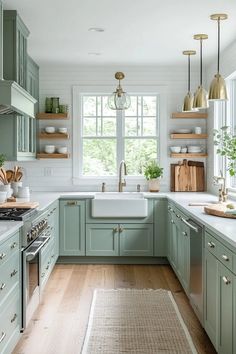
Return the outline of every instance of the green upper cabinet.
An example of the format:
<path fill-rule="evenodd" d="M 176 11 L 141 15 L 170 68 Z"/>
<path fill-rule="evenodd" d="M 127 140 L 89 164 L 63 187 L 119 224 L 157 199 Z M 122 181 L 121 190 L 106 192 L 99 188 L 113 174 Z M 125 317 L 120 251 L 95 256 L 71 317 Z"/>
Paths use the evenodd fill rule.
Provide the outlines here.
<path fill-rule="evenodd" d="M 4 79 L 16 81 L 19 85 L 26 89 L 27 89 L 27 39 L 29 35 L 29 31 L 15 10 L 5 10 L 3 13 L 3 67 Z"/>
<path fill-rule="evenodd" d="M 85 200 L 61 200 L 60 203 L 59 221 L 60 239 L 60 255 L 65 256 L 72 256 L 70 255 L 79 256 L 85 256 Z"/>
<path fill-rule="evenodd" d="M 4 79 L 16 81 L 19 84 L 25 89 L 38 101 L 39 99 L 39 68 L 35 62 L 27 55 L 27 38 L 30 33 L 19 16 L 16 11 L 6 11 L 4 11 L 3 22 L 4 31 L 3 32 L 3 73 Z M 2 115 L 0 119 L 0 152 L 6 155 L 7 160 L 20 161 L 25 161 L 34 160 L 36 156 L 36 120 L 27 116 L 13 114 L 8 115 Z M 35 105 L 35 114 L 38 110 L 38 104 Z"/>

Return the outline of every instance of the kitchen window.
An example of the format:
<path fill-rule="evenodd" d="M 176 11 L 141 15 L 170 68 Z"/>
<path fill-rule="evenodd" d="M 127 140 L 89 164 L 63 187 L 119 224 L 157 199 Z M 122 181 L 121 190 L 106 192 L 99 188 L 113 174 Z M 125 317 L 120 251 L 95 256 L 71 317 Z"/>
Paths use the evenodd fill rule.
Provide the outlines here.
<path fill-rule="evenodd" d="M 143 168 L 146 162 L 151 159 L 159 159 L 160 155 L 159 144 L 160 100 L 160 94 L 156 92 L 138 92 L 130 93 L 131 99 L 131 104 L 130 108 L 124 111 L 117 111 L 109 109 L 107 102 L 108 94 L 115 88 L 110 88 L 106 91 L 94 93 L 91 87 L 86 93 L 81 91 L 76 86 L 73 93 L 74 141 L 73 156 L 74 182 L 76 178 L 88 182 L 94 179 L 113 180 L 117 179 L 117 174 L 120 161 L 125 160 L 128 174 L 127 179 L 132 178 L 134 179 L 143 178 Z"/>

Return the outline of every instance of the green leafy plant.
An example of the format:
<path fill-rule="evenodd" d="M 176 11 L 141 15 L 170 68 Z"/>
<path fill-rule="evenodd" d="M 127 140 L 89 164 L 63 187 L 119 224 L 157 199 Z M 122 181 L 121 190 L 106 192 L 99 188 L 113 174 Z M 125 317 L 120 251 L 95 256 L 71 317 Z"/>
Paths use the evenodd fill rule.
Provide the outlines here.
<path fill-rule="evenodd" d="M 5 161 L 6 161 L 6 156 L 4 154 L 0 154 L 0 167 L 2 167 L 3 166 Z"/>
<path fill-rule="evenodd" d="M 163 174 L 163 168 L 158 165 L 156 161 L 152 160 L 145 166 L 144 171 L 144 176 L 145 176 L 147 180 L 154 179 L 161 177 Z"/>
<path fill-rule="evenodd" d="M 228 159 L 228 166 L 227 170 L 229 171 L 230 176 L 235 176 L 236 174 L 236 136 L 232 134 L 231 130 L 230 132 L 230 127 L 226 126 L 224 126 L 217 130 L 215 129 L 213 133 L 214 135 L 214 143 L 217 147 L 216 153 Z"/>

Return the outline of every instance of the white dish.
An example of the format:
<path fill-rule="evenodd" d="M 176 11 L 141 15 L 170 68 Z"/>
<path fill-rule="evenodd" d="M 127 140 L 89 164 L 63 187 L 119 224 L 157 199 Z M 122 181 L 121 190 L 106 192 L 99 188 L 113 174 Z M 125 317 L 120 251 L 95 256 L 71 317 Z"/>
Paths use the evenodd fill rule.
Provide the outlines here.
<path fill-rule="evenodd" d="M 180 153 L 181 149 L 181 147 L 179 146 L 171 146 L 170 149 L 172 153 Z"/>
<path fill-rule="evenodd" d="M 48 133 L 55 133 L 55 127 L 50 126 L 46 126 L 48 127 L 45 127 L 45 132 Z"/>
<path fill-rule="evenodd" d="M 57 148 L 57 152 L 61 154 L 66 154 L 67 152 L 67 147 L 62 146 L 64 147 L 59 147 Z"/>
<path fill-rule="evenodd" d="M 59 127 L 58 130 L 59 134 L 60 133 L 66 134 L 67 132 L 67 128 L 65 127 Z"/>
<path fill-rule="evenodd" d="M 174 133 L 181 134 L 190 134 L 192 132 L 191 129 L 178 129 L 174 131 L 176 132 Z"/>
<path fill-rule="evenodd" d="M 53 145 L 45 145 L 44 149 L 45 153 L 54 153 L 55 151 L 55 146 Z"/>

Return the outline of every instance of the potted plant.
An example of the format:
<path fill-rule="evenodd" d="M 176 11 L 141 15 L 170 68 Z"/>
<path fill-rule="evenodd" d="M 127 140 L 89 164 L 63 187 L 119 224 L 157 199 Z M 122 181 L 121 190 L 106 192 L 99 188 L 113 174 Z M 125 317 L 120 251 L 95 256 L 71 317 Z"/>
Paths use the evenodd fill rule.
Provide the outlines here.
<path fill-rule="evenodd" d="M 0 169 L 4 164 L 4 163 L 6 160 L 6 158 L 4 154 L 0 154 Z"/>
<path fill-rule="evenodd" d="M 155 160 L 152 160 L 145 166 L 144 173 L 145 176 L 148 181 L 149 187 L 149 191 L 152 192 L 159 192 L 160 188 L 160 178 L 162 177 L 163 173 L 163 168 L 159 166 Z"/>
<path fill-rule="evenodd" d="M 224 126 L 217 130 L 215 129 L 213 135 L 214 133 L 214 143 L 217 147 L 216 153 L 219 154 L 227 159 L 228 163 L 227 169 L 229 172 L 230 176 L 235 176 L 236 174 L 236 135 L 233 135 L 228 126 Z"/>

